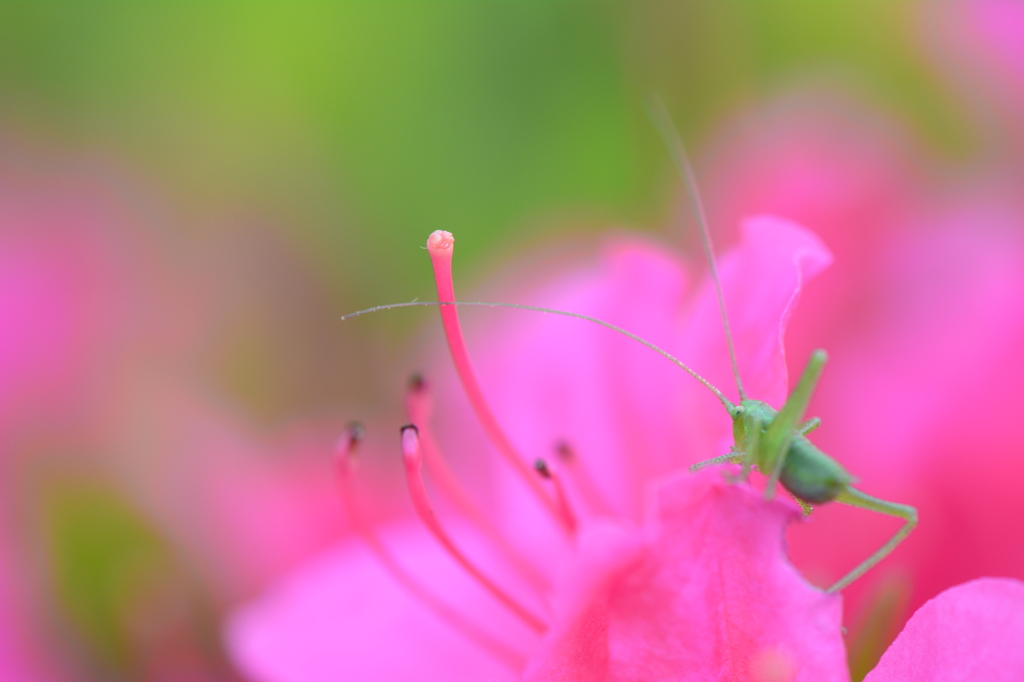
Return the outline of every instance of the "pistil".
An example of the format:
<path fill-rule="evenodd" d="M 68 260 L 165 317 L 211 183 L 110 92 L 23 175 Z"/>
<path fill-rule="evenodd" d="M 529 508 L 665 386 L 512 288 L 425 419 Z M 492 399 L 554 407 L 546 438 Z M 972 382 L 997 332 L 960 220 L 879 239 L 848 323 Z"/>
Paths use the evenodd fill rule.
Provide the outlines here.
<path fill-rule="evenodd" d="M 476 373 L 469 356 L 458 315 L 457 306 L 448 304 L 456 302 L 451 268 L 454 244 L 454 238 L 451 233 L 439 230 L 432 233 L 427 240 L 427 249 L 432 261 L 442 322 L 446 338 L 458 376 L 473 410 L 492 443 L 506 460 L 565 530 L 572 532 L 564 523 L 564 517 L 558 509 L 558 505 L 546 492 L 504 432 L 485 398 Z"/>

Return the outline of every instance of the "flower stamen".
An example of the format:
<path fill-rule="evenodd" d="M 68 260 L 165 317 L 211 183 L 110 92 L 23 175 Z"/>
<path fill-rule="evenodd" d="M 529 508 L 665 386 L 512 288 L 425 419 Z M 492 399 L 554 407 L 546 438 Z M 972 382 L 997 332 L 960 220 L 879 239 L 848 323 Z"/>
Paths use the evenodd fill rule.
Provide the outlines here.
<path fill-rule="evenodd" d="M 415 375 L 409 380 L 405 403 L 409 421 L 417 426 L 424 463 L 440 492 L 490 540 L 524 579 L 538 592 L 543 593 L 550 589 L 550 584 L 546 577 L 511 545 L 467 493 L 451 470 L 432 432 L 430 422 L 432 407 L 428 385 L 421 375 Z"/>
<path fill-rule="evenodd" d="M 399 584 L 451 627 L 514 671 L 520 671 L 524 667 L 526 659 L 524 655 L 513 650 L 484 631 L 428 590 L 397 562 L 362 515 L 353 483 L 356 466 L 356 452 L 364 434 L 362 426 L 357 423 L 352 423 L 337 443 L 335 455 L 340 495 L 345 511 L 353 530 L 363 541 L 375 557 Z"/>
<path fill-rule="evenodd" d="M 429 501 L 422 477 L 422 456 L 417 426 L 407 425 L 401 429 L 401 445 L 409 492 L 415 511 L 423 523 L 439 542 L 458 563 L 490 593 L 532 629 L 539 633 L 543 633 L 548 629 L 545 621 L 535 615 L 498 586 L 470 561 L 458 548 L 438 521 Z"/>
<path fill-rule="evenodd" d="M 558 458 L 566 467 L 569 473 L 570 480 L 582 497 L 586 505 L 592 512 L 607 515 L 614 515 L 612 506 L 598 488 L 595 482 L 581 462 L 575 450 L 567 440 L 560 440 L 555 445 L 555 452 Z"/>
<path fill-rule="evenodd" d="M 555 496 L 564 525 L 569 528 L 574 534 L 578 526 L 577 518 L 570 505 L 560 478 L 555 472 L 550 469 L 545 460 L 541 459 L 537 459 L 534 464 L 534 468 L 540 475 L 543 478 L 550 481 L 555 491 Z"/>

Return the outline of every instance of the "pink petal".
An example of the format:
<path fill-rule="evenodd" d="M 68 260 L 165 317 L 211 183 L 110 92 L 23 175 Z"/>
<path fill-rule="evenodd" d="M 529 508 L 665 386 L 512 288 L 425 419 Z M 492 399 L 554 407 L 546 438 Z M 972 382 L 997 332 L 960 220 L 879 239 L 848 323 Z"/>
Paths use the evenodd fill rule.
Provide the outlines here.
<path fill-rule="evenodd" d="M 678 444 L 684 426 L 676 420 L 673 397 L 692 379 L 640 344 L 583 321 L 544 315 L 509 313 L 470 343 L 489 398 L 515 444 L 530 457 L 553 458 L 555 442 L 566 438 L 578 452 L 580 462 L 614 511 L 640 515 L 642 483 L 652 474 L 679 466 Z M 686 277 L 678 258 L 663 247 L 633 236 L 606 241 L 597 264 L 574 270 L 530 295 L 529 302 L 594 316 L 618 325 L 671 350 L 686 291 Z M 526 534 L 549 523 L 522 517 L 532 503 L 519 494 L 519 481 L 511 480 L 506 508 L 523 523 Z M 459 439 L 452 443 L 452 450 L 482 451 L 464 440 L 469 417 L 461 417 Z M 440 404 L 458 405 L 454 399 Z"/>
<path fill-rule="evenodd" d="M 830 265 L 832 261 L 831 253 L 814 233 L 787 219 L 764 215 L 745 219 L 741 224 L 742 240 L 738 246 L 720 257 L 719 269 L 742 379 L 750 396 L 778 407 L 784 402 L 788 389 L 788 380 L 783 344 L 783 335 L 805 283 Z M 726 351 L 726 342 L 717 302 L 710 281 L 706 281 L 699 294 L 693 312 L 687 317 L 683 333 L 688 342 L 684 343 L 685 355 L 709 379 L 728 395 L 738 398 L 732 387 L 735 383 Z"/>
<path fill-rule="evenodd" d="M 1012 682 L 1024 679 L 1024 583 L 1010 579 L 982 578 L 951 588 L 926 603 L 914 615 L 872 672 L 867 675 L 864 682 L 929 682 L 971 680 L 990 682 Z"/>
<path fill-rule="evenodd" d="M 580 562 L 565 582 L 559 605 L 559 623 L 527 670 L 526 680 L 798 680 L 821 682 L 848 680 L 843 640 L 840 633 L 841 598 L 825 594 L 810 586 L 786 560 L 781 547 L 785 525 L 799 515 L 788 504 L 767 501 L 747 486 L 726 484 L 719 469 L 696 475 L 682 474 L 673 477 L 656 490 L 655 507 L 642 535 L 604 527 L 584 539 Z"/>
<path fill-rule="evenodd" d="M 256 682 L 335 682 L 339 680 L 435 680 L 444 681 L 515 680 L 519 675 L 455 630 L 395 581 L 361 540 L 350 540 L 311 563 L 235 615 L 227 630 L 227 643 L 235 661 Z M 393 549 L 397 561 L 449 604 L 512 649 L 525 653 L 537 639 L 464 573 L 417 522 L 407 522 L 382 533 L 382 541 Z M 505 586 L 512 578 L 484 558 L 485 568 Z M 475 556 L 473 545 L 464 533 L 456 539 Z"/>

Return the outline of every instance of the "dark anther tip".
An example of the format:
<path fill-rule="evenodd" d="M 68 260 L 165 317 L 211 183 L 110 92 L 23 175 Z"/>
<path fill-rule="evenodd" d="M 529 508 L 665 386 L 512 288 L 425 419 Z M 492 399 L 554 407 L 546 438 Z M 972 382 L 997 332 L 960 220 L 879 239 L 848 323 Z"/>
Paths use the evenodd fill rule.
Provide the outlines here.
<path fill-rule="evenodd" d="M 409 424 L 403 425 L 400 429 L 400 434 L 404 434 L 406 430 L 412 429 L 419 436 L 419 431 L 417 425 L 410 423 Z"/>
<path fill-rule="evenodd" d="M 407 381 L 408 389 L 415 392 L 420 392 L 426 389 L 427 385 L 426 381 L 423 376 L 423 375 L 417 372 L 410 375 Z"/>
<path fill-rule="evenodd" d="M 362 441 L 365 437 L 366 431 L 362 423 L 354 420 L 349 422 L 346 426 L 346 432 L 350 442 L 354 444 Z"/>
<path fill-rule="evenodd" d="M 567 440 L 558 440 L 555 445 L 555 453 L 564 461 L 570 461 L 573 457 L 573 450 Z"/>
<path fill-rule="evenodd" d="M 542 459 L 537 459 L 534 463 L 534 468 L 543 478 L 548 479 L 551 477 L 551 473 L 546 462 Z"/>

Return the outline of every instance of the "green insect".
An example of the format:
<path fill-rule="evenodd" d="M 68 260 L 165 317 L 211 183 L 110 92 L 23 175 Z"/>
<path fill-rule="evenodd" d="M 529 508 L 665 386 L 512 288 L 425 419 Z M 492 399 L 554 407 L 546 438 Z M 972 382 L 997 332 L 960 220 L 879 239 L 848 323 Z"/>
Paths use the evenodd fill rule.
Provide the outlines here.
<path fill-rule="evenodd" d="M 885 544 L 828 589 L 831 593 L 843 589 L 886 557 L 917 525 L 917 511 L 914 507 L 878 499 L 852 487 L 853 477 L 844 467 L 813 444 L 806 436 L 821 424 L 819 419 L 802 420 L 827 359 L 825 351 L 819 349 L 812 353 L 795 387 L 780 410 L 776 410 L 764 402 L 747 397 L 740 376 L 725 303 L 718 275 L 703 207 L 692 168 L 668 112 L 657 100 L 652 106 L 652 117 L 669 147 L 689 193 L 720 307 L 730 358 L 740 400 L 739 404 L 734 404 L 702 377 L 696 377 L 720 399 L 732 419 L 734 443 L 730 453 L 691 466 L 691 471 L 721 463 L 737 463 L 743 465 L 742 478 L 746 478 L 753 467 L 769 476 L 765 496 L 771 498 L 777 483 L 787 490 L 809 515 L 812 505 L 835 501 L 904 519 L 904 524 Z"/>
<path fill-rule="evenodd" d="M 742 464 L 741 478 L 745 480 L 753 468 L 768 475 L 765 497 L 772 499 L 777 483 L 787 490 L 808 515 L 814 505 L 834 501 L 903 519 L 904 524 L 885 544 L 828 589 L 831 593 L 843 589 L 886 557 L 917 525 L 917 511 L 914 507 L 878 499 L 855 489 L 851 484 L 854 478 L 844 467 L 813 444 L 806 436 L 820 425 L 820 418 L 802 420 L 827 358 L 823 350 L 813 351 L 795 387 L 779 411 L 764 402 L 747 397 L 739 373 L 735 350 L 706 220 L 692 169 L 668 113 L 660 102 L 653 102 L 652 118 L 664 137 L 688 190 L 718 299 L 730 358 L 740 400 L 736 405 L 707 380 L 686 364 L 660 347 L 618 326 L 600 319 L 578 313 L 527 305 L 472 301 L 419 301 L 381 305 L 344 316 L 342 320 L 383 310 L 416 306 L 474 306 L 515 308 L 582 319 L 610 329 L 644 345 L 676 364 L 711 391 L 724 406 L 733 422 L 734 443 L 729 453 L 692 465 L 691 471 L 722 463 Z"/>

